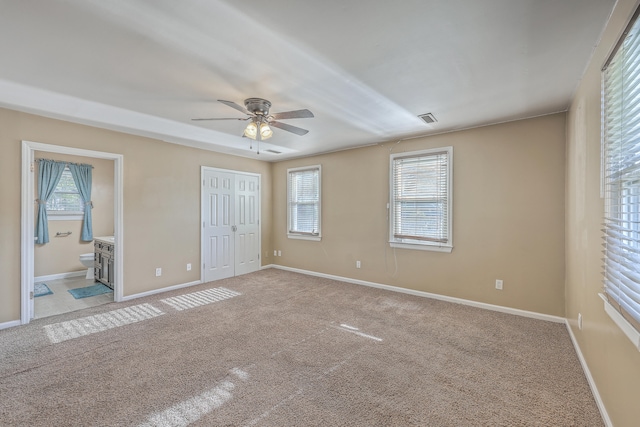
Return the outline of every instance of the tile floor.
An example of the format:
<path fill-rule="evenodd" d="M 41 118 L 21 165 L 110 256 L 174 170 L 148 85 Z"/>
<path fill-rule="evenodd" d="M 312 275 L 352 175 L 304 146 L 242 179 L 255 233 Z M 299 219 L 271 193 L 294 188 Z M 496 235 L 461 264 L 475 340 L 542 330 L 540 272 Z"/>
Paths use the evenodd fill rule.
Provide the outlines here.
<path fill-rule="evenodd" d="M 50 280 L 44 281 L 54 294 L 37 297 L 34 300 L 34 318 L 41 318 L 64 313 L 113 302 L 113 292 L 86 298 L 76 299 L 67 291 L 71 289 L 90 286 L 96 283 L 94 280 L 87 280 L 82 276 L 62 279 Z"/>

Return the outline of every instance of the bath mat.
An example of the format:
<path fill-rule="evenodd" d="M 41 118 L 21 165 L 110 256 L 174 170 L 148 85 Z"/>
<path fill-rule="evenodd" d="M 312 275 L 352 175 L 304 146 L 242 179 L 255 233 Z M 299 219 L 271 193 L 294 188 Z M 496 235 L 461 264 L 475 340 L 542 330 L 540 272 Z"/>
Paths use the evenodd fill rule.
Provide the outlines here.
<path fill-rule="evenodd" d="M 75 299 L 80 299 L 94 296 L 99 295 L 106 293 L 113 292 L 112 289 L 101 283 L 96 283 L 96 284 L 86 287 L 71 289 L 67 291 L 72 294 Z"/>
<path fill-rule="evenodd" d="M 38 283 L 34 284 L 34 297 L 38 297 L 53 294 L 53 293 L 48 286 L 44 283 Z"/>

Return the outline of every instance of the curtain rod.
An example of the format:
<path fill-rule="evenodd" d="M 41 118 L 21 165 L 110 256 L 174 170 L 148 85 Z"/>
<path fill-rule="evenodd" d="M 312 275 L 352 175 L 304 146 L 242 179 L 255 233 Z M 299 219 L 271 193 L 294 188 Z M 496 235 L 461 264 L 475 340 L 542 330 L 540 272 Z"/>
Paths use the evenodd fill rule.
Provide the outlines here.
<path fill-rule="evenodd" d="M 80 163 L 64 161 L 57 160 L 51 159 L 41 158 L 37 158 L 34 160 L 39 161 L 46 160 L 61 163 L 63 163 L 67 165 L 71 164 L 73 165 L 84 166 L 88 166 L 92 168 L 94 168 L 94 166 L 90 164 Z"/>

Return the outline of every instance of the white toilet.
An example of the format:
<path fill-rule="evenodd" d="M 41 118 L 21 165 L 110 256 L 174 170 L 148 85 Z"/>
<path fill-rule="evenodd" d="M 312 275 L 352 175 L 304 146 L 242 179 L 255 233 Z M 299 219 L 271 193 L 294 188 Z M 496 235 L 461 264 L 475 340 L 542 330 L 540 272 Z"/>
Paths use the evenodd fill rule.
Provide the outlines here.
<path fill-rule="evenodd" d="M 94 253 L 92 252 L 90 253 L 81 254 L 79 258 L 81 263 L 86 267 L 87 267 L 86 279 L 94 279 Z"/>

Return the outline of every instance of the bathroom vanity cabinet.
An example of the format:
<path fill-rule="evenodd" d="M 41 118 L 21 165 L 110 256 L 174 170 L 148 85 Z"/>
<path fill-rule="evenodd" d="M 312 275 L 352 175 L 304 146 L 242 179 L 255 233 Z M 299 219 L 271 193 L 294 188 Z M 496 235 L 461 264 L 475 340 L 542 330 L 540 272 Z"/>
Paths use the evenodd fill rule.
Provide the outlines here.
<path fill-rule="evenodd" d="M 100 282 L 113 289 L 114 273 L 114 243 L 96 238 L 94 241 L 94 272 L 95 280 Z"/>

